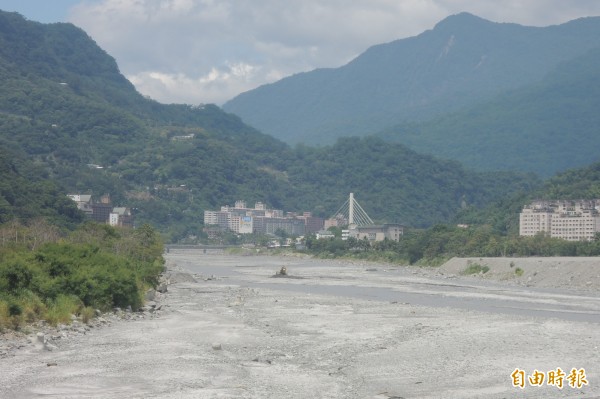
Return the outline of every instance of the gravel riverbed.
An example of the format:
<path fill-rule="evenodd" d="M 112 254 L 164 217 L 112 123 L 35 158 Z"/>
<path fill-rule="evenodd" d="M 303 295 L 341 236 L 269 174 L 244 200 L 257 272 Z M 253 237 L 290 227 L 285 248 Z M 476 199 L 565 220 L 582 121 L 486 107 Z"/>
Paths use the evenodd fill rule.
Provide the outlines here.
<path fill-rule="evenodd" d="M 17 338 L 5 336 L 0 342 L 0 398 L 275 398 L 600 398 L 600 302 L 597 279 L 600 269 L 595 259 L 580 257 L 579 262 L 558 258 L 546 259 L 547 266 L 535 259 L 494 261 L 481 259 L 471 260 L 490 264 L 490 274 L 465 277 L 460 275 L 468 260 L 454 260 L 440 268 L 417 268 L 353 262 L 274 257 L 231 256 L 180 249 L 167 254 L 169 291 L 156 300 L 159 311 L 126 312 L 104 315 L 91 326 L 81 324 L 52 330 L 40 329 L 18 339 L 21 347 L 11 347 Z M 559 367 L 568 375 L 572 368 L 585 370 L 586 383 L 572 388 L 565 377 L 563 389 L 546 383 L 515 388 L 511 374 L 515 369 L 524 370 L 526 377 L 536 370 L 546 373 Z M 282 266 L 286 266 L 291 278 L 270 278 Z M 522 267 L 524 274 L 515 278 L 514 267 Z M 551 268 L 559 262 L 562 266 L 559 272 Z M 561 269 L 571 266 L 571 273 Z"/>

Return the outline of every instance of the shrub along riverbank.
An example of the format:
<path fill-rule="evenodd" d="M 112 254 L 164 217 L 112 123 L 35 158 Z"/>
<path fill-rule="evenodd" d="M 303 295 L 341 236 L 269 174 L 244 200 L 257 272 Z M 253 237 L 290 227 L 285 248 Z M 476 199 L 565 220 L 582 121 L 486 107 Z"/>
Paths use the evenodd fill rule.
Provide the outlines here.
<path fill-rule="evenodd" d="M 145 290 L 155 285 L 164 265 L 162 240 L 157 232 L 147 224 L 137 229 L 124 229 L 87 222 L 68 235 L 62 235 L 52 226 L 38 220 L 26 227 L 15 223 L 0 226 L 0 329 L 15 328 L 37 320 L 46 320 L 49 324 L 67 323 L 73 313 L 85 320 L 92 317 L 95 309 L 108 310 L 116 307 L 137 309 L 141 306 Z"/>

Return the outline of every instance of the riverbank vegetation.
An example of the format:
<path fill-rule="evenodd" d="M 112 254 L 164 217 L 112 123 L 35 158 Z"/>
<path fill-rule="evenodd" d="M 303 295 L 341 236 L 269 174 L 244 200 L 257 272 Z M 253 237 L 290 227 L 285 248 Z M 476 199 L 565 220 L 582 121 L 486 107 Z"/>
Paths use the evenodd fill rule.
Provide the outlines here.
<path fill-rule="evenodd" d="M 80 316 L 84 321 L 92 317 L 95 309 L 108 310 L 116 307 L 137 309 L 141 306 L 146 289 L 156 285 L 158 276 L 163 269 L 163 243 L 158 233 L 147 224 L 137 229 L 124 229 L 87 222 L 68 234 L 60 231 L 56 227 L 41 220 L 37 220 L 26 225 L 22 225 L 15 221 L 0 226 L 0 329 L 16 328 L 41 319 L 51 324 L 68 323 L 73 313 Z"/>
<path fill-rule="evenodd" d="M 318 240 L 313 237 L 306 238 L 306 251 L 321 258 L 331 258 L 348 257 L 367 260 L 382 261 L 402 264 L 438 266 L 453 257 L 477 257 L 570 256 L 600 256 L 600 240 L 584 241 L 568 241 L 540 234 L 532 237 L 523 237 L 516 235 L 501 235 L 488 226 L 467 227 L 467 228 L 445 225 L 438 225 L 429 229 L 408 231 L 398 242 L 388 240 L 371 243 L 366 240 L 349 239 L 344 241 L 338 238 L 334 239 Z"/>

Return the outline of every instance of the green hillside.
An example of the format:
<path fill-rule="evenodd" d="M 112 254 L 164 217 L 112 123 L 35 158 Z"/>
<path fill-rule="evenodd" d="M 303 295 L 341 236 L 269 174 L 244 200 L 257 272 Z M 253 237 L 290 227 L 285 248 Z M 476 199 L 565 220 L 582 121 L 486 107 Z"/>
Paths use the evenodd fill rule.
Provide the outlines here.
<path fill-rule="evenodd" d="M 25 160 L 6 150 L 0 148 L 0 224 L 7 222 L 14 219 L 31 221 L 37 218 L 44 218 L 56 225 L 63 227 L 72 227 L 83 220 L 83 216 L 77 209 L 74 203 L 66 197 L 62 188 L 48 179 L 40 169 L 35 167 Z"/>
<path fill-rule="evenodd" d="M 569 168 L 587 165 L 600 159 L 597 150 L 600 146 L 600 48 L 596 48 L 581 56 L 561 64 L 539 83 L 498 96 L 493 100 L 425 123 L 400 126 L 386 130 L 380 135 L 389 140 L 403 143 L 417 151 L 457 160 L 477 170 L 511 170 L 530 171 L 546 177 Z"/>
<path fill-rule="evenodd" d="M 424 121 L 475 104 L 511 89 L 538 82 L 559 63 L 577 57 L 600 43 L 600 18 L 579 19 L 562 25 L 539 28 L 491 22 L 466 13 L 447 17 L 433 28 L 417 36 L 371 47 L 348 64 L 338 68 L 322 69 L 295 75 L 241 94 L 223 105 L 225 110 L 237 114 L 247 123 L 275 137 L 290 143 L 321 144 L 334 142 L 336 137 L 371 134 L 400 123 Z"/>
<path fill-rule="evenodd" d="M 513 195 L 507 195 L 496 201 L 492 201 L 487 207 L 469 207 L 457 213 L 453 222 L 478 225 L 489 225 L 497 232 L 501 234 L 509 233 L 513 235 L 518 235 L 519 227 L 519 214 L 524 206 L 534 200 L 573 199 L 600 199 L 600 161 L 586 167 L 571 169 L 556 175 L 546 180 L 543 184 L 528 190 L 523 190 Z"/>
<path fill-rule="evenodd" d="M 27 155 L 27 162 L 34 164 L 67 191 L 94 195 L 111 194 L 114 204 L 134 208 L 138 225 L 150 221 L 172 240 L 201 233 L 203 211 L 242 199 L 249 202 L 262 201 L 271 207 L 293 211 L 313 210 L 320 216 L 331 216 L 352 190 L 373 219 L 422 226 L 450 220 L 465 203 L 481 206 L 502 195 L 538 184 L 536 177 L 506 173 L 478 174 L 467 170 L 457 163 L 420 155 L 399 144 L 390 144 L 378 139 L 344 139 L 329 147 L 317 148 L 301 146 L 293 148 L 244 124 L 239 118 L 212 105 L 164 105 L 142 97 L 119 72 L 116 63 L 81 30 L 68 24 L 45 25 L 27 21 L 17 14 L 0 12 L 0 138 L 1 147 Z"/>
<path fill-rule="evenodd" d="M 297 163 L 287 170 L 291 181 L 301 192 L 313 194 L 303 200 L 314 205 L 313 210 L 321 203 L 324 207 L 324 214 L 330 213 L 341 205 L 340 199 L 345 199 L 349 191 L 356 193 L 358 200 L 373 219 L 380 221 L 398 222 L 417 227 L 424 227 L 451 220 L 461 208 L 471 206 L 479 208 L 513 192 L 528 191 L 538 186 L 540 181 L 533 176 L 511 173 L 475 173 L 464 168 L 456 162 L 440 160 L 419 154 L 401 145 L 387 143 L 379 138 L 340 138 L 335 145 L 315 150 L 301 146 L 296 149 Z"/>

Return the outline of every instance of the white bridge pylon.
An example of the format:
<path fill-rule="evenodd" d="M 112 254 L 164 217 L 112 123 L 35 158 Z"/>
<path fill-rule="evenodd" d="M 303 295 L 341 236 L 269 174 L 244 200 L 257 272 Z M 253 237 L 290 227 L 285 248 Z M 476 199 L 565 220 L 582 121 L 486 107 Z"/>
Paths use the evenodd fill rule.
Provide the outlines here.
<path fill-rule="evenodd" d="M 353 193 L 350 193 L 348 200 L 342 205 L 334 215 L 335 216 L 341 214 L 345 216 L 347 215 L 349 224 L 354 224 L 360 226 L 372 225 L 374 224 L 372 220 L 354 198 Z"/>

